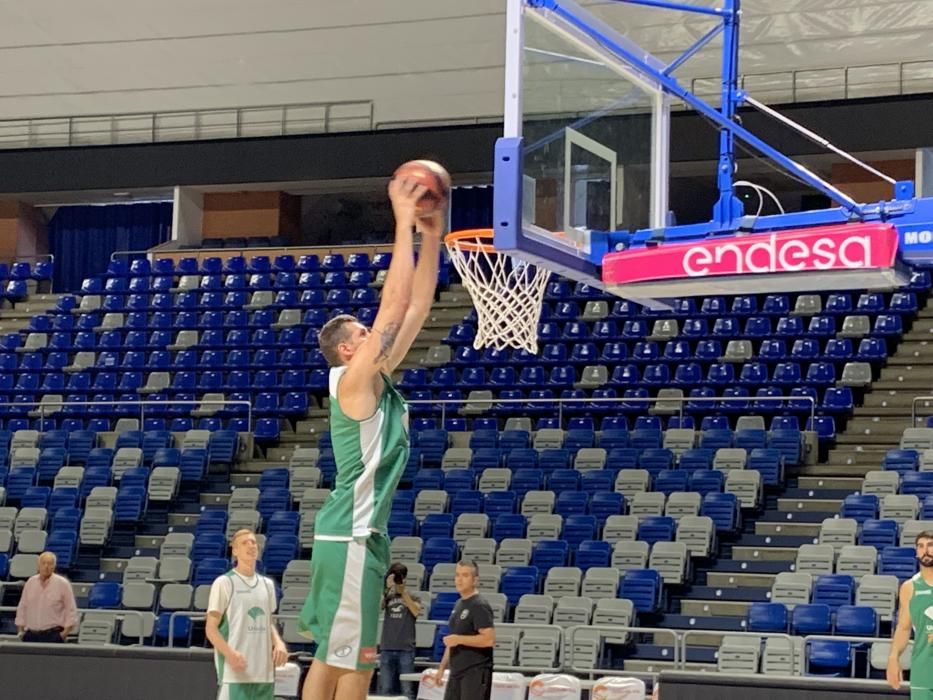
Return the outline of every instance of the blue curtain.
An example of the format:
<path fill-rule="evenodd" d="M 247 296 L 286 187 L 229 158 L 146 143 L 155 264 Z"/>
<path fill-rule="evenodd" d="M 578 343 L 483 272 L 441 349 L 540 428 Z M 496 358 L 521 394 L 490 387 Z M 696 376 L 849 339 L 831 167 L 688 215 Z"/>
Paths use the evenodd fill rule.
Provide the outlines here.
<path fill-rule="evenodd" d="M 451 231 L 481 228 L 493 228 L 493 187 L 488 185 L 466 186 L 453 188 L 451 195 Z"/>
<path fill-rule="evenodd" d="M 53 216 L 48 226 L 50 250 L 54 256 L 54 290 L 63 292 L 79 290 L 84 278 L 100 275 L 106 271 L 112 253 L 119 250 L 145 250 L 168 240 L 171 236 L 172 214 L 172 202 L 118 205 L 61 207 Z"/>

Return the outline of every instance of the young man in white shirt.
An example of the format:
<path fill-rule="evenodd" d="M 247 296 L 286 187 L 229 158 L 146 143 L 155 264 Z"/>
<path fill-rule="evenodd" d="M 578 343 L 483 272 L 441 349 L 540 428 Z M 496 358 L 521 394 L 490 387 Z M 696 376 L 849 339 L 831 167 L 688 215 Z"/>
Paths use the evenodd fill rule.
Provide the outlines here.
<path fill-rule="evenodd" d="M 274 700 L 274 668 L 287 662 L 288 652 L 272 618 L 276 608 L 275 586 L 272 580 L 257 573 L 258 546 L 255 534 L 252 530 L 244 529 L 234 533 L 231 544 L 235 567 L 215 580 L 211 586 L 206 623 L 206 636 L 215 649 L 215 662 L 219 685 L 218 700 Z"/>

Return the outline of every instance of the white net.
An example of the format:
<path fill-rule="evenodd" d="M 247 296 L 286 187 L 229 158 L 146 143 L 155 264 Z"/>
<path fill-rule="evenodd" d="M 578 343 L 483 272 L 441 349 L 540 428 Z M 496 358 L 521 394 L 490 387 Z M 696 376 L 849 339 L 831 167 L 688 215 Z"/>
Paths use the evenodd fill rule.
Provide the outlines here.
<path fill-rule="evenodd" d="M 509 347 L 538 353 L 538 328 L 544 292 L 551 273 L 548 269 L 529 264 L 518 258 L 496 252 L 493 248 L 491 238 L 487 236 L 474 236 L 458 238 L 454 236 L 445 242 L 451 259 L 471 297 L 477 311 L 478 325 L 473 344 L 475 348 L 492 347 L 499 350 Z"/>

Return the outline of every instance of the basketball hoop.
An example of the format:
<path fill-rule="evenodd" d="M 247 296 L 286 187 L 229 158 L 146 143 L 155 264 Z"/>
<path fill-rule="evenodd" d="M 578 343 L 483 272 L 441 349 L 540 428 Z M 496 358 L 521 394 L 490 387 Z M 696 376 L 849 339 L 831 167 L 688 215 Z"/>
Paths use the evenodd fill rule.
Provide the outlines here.
<path fill-rule="evenodd" d="M 474 348 L 492 347 L 499 350 L 511 347 L 537 353 L 538 326 L 544 292 L 551 270 L 529 264 L 519 258 L 498 252 L 493 245 L 493 230 L 477 229 L 449 233 L 445 238 L 445 244 L 450 257 L 473 301 L 478 314 L 478 328 L 473 344 Z"/>

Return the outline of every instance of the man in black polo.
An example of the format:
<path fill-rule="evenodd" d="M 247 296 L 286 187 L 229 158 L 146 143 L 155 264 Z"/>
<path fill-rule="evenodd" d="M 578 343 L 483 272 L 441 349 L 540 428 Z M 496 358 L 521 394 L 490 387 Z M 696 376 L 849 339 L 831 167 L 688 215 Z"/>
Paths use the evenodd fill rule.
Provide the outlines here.
<path fill-rule="evenodd" d="M 489 700 L 492 688 L 493 654 L 496 639 L 492 609 L 477 591 L 479 572 L 477 564 L 472 561 L 462 561 L 457 564 L 455 572 L 455 585 L 460 597 L 448 622 L 449 632 L 443 639 L 446 649 L 442 660 L 434 675 L 438 687 L 444 683 L 443 676 L 446 669 L 451 670 L 443 700 Z"/>

